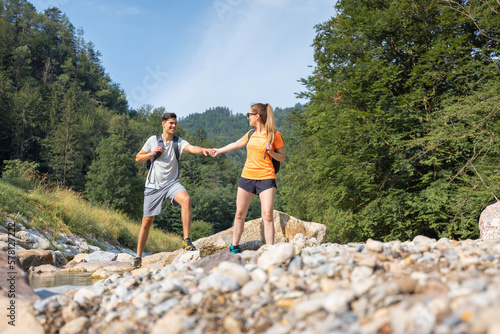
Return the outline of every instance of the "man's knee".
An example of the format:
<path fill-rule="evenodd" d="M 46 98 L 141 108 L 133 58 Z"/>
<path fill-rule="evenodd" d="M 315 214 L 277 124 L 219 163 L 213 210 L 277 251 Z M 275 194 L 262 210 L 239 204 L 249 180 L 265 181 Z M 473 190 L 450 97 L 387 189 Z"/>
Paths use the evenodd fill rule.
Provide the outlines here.
<path fill-rule="evenodd" d="M 154 220 L 154 216 L 150 216 L 152 217 L 143 217 L 142 222 L 142 226 L 145 227 L 150 227 L 152 224 Z"/>
<path fill-rule="evenodd" d="M 181 207 L 186 207 L 184 206 L 191 207 L 191 202 L 190 197 L 187 192 L 183 191 L 177 194 L 174 199 Z"/>

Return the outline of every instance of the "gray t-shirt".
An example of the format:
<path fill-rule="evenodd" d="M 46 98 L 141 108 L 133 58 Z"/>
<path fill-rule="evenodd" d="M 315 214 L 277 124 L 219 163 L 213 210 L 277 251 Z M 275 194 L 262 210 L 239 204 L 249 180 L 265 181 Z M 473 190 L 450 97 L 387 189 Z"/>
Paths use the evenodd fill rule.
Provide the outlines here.
<path fill-rule="evenodd" d="M 175 155 L 173 147 L 173 141 L 164 142 L 165 149 L 161 156 L 156 159 L 152 165 L 148 173 L 145 185 L 146 188 L 160 189 L 166 186 L 171 182 L 177 180 L 179 167 Z M 156 134 L 148 139 L 142 148 L 146 152 L 152 152 L 158 145 Z M 178 140 L 179 156 L 181 156 L 185 147 L 189 144 L 187 141 L 179 137 Z"/>

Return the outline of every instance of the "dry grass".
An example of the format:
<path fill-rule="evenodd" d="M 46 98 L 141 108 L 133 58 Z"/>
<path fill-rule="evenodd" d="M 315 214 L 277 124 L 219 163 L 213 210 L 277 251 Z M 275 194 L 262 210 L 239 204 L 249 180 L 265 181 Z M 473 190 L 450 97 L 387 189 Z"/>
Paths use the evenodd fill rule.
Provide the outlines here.
<path fill-rule="evenodd" d="M 85 238 L 90 242 L 92 237 L 100 241 L 117 242 L 130 249 L 135 250 L 141 221 L 132 221 L 125 215 L 105 207 L 93 206 L 79 194 L 71 190 L 60 187 L 50 187 L 38 184 L 33 190 L 24 190 L 14 186 L 4 180 L 0 180 L 0 217 L 10 217 L 16 220 L 20 219 L 18 215 L 27 217 L 29 226 L 35 226 L 54 235 L 61 233 L 72 233 Z M 151 228 L 145 251 L 150 252 L 172 251 L 181 247 L 181 240 L 179 236 Z"/>

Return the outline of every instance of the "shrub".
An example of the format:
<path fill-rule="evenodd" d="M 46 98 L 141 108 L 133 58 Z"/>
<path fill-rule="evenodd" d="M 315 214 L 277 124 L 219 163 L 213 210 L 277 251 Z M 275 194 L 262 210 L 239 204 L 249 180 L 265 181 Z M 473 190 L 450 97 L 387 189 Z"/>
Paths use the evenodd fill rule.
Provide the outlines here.
<path fill-rule="evenodd" d="M 190 236 L 193 241 L 198 239 L 212 235 L 214 233 L 214 229 L 213 224 L 210 223 L 202 220 L 193 220 L 191 226 Z"/>
<path fill-rule="evenodd" d="M 25 189 L 33 189 L 37 182 L 41 182 L 41 178 L 37 170 L 39 164 L 34 162 L 22 161 L 18 159 L 13 160 L 5 160 L 4 162 L 5 166 L 2 174 L 2 178 L 10 183 L 15 186 Z"/>

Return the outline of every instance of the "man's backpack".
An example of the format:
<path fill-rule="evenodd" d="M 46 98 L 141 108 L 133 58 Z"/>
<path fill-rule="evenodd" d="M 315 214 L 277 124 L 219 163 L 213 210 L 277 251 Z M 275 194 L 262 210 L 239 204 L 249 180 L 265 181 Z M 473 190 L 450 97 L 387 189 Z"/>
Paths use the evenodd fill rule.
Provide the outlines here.
<path fill-rule="evenodd" d="M 173 140 L 173 147 L 177 162 L 178 160 L 179 162 L 179 154 L 178 141 L 178 137 L 174 135 Z M 146 165 L 147 169 L 151 169 L 150 168 L 154 162 L 162 153 L 158 152 L 153 158 L 154 159 L 149 159 L 146 161 Z M 161 135 L 156 135 L 158 146 L 165 147 L 162 135 L 160 134 Z"/>
<path fill-rule="evenodd" d="M 275 174 L 279 172 L 280 166 L 280 162 L 271 157 L 273 165 L 275 172 Z M 247 146 L 249 141 L 251 136 L 252 136 L 255 131 L 255 129 L 252 129 L 248 134 Z M 267 153 L 266 154 L 267 156 Z"/>

